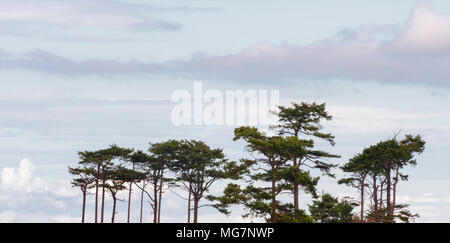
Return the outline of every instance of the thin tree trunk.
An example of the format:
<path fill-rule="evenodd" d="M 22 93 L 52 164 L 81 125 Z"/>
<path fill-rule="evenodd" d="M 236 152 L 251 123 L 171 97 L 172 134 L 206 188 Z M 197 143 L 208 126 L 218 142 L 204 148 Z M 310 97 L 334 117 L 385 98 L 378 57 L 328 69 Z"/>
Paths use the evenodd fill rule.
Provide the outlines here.
<path fill-rule="evenodd" d="M 294 207 L 297 209 L 299 209 L 299 187 L 298 183 L 294 182 L 293 185 L 294 202 Z M 297 166 L 297 159 L 299 159 L 295 157 L 293 160 L 293 164 L 296 168 Z M 295 131 L 295 137 L 299 138 L 298 137 L 298 131 Z"/>
<path fill-rule="evenodd" d="M 145 180 L 143 180 L 143 185 L 141 191 L 141 198 L 140 213 L 140 223 L 143 223 L 143 202 L 144 194 L 145 184 Z"/>
<path fill-rule="evenodd" d="M 188 223 L 190 223 L 191 219 L 190 221 L 191 215 L 191 202 L 192 186 L 190 182 L 189 185 L 189 189 L 188 204 Z"/>
<path fill-rule="evenodd" d="M 193 223 L 198 223 L 198 209 L 199 197 L 198 199 L 196 195 L 194 195 L 194 216 Z"/>
<path fill-rule="evenodd" d="M 162 198 L 163 182 L 164 169 L 162 169 L 161 172 L 160 182 L 159 193 L 159 201 L 158 206 L 159 204 L 158 211 L 158 223 L 160 223 L 161 210 L 162 202 L 161 204 Z"/>
<path fill-rule="evenodd" d="M 388 169 L 387 176 L 387 188 L 386 201 L 387 199 L 386 208 L 387 215 L 389 219 L 390 221 L 391 219 L 390 217 L 392 216 L 391 211 L 391 166 L 392 162 L 390 162 L 389 161 L 387 171 Z"/>
<path fill-rule="evenodd" d="M 378 204 L 377 189 L 378 191 L 376 184 L 376 176 L 374 176 L 373 179 L 373 194 L 374 208 L 374 212 L 375 222 L 378 222 L 379 218 L 378 217 Z"/>
<path fill-rule="evenodd" d="M 382 208 L 383 206 L 383 198 L 384 192 L 383 194 L 384 190 L 383 192 L 384 187 L 384 183 L 382 182 L 379 187 L 380 187 L 380 191 L 379 189 L 380 192 L 378 206 L 379 204 L 379 208 Z"/>
<path fill-rule="evenodd" d="M 116 203 L 116 199 L 114 195 L 113 198 L 113 207 L 112 216 L 111 223 L 114 223 L 115 219 Z"/>
<path fill-rule="evenodd" d="M 294 202 L 294 207 L 297 209 L 299 209 L 299 187 L 298 183 L 294 182 L 293 185 Z M 293 163 L 296 168 L 297 165 L 297 158 L 294 158 Z"/>
<path fill-rule="evenodd" d="M 82 189 L 83 195 L 82 210 L 82 223 L 85 223 L 85 215 L 86 199 L 86 189 L 87 191 L 86 187 L 83 191 Z"/>
<path fill-rule="evenodd" d="M 399 169 L 397 166 L 396 170 L 396 174 L 395 178 L 396 178 L 394 183 L 393 186 L 393 196 L 392 211 L 391 213 L 393 216 L 395 208 L 396 204 L 396 200 L 397 186 L 399 173 Z"/>
<path fill-rule="evenodd" d="M 272 195 L 272 208 L 271 223 L 275 223 L 276 221 L 276 196 L 275 179 L 274 170 L 274 166 L 272 166 L 272 174 L 273 172 L 272 179 L 272 185 L 271 189 Z"/>
<path fill-rule="evenodd" d="M 105 194 L 105 178 L 103 177 L 102 195 L 102 199 L 101 212 L 101 223 L 105 222 L 104 221 L 104 210 Z"/>
<path fill-rule="evenodd" d="M 100 163 L 97 168 L 96 185 L 95 202 L 95 223 L 99 222 L 98 221 L 98 195 L 99 185 L 100 169 Z"/>
<path fill-rule="evenodd" d="M 127 223 L 130 223 L 130 215 L 131 203 L 132 187 L 133 182 L 130 182 L 129 191 L 128 206 L 128 210 Z"/>
<path fill-rule="evenodd" d="M 153 212 L 154 216 L 153 223 L 157 223 L 157 219 L 158 205 L 159 207 L 158 202 L 158 187 L 157 180 L 153 182 L 154 190 L 154 203 Z"/>
<path fill-rule="evenodd" d="M 360 201 L 361 199 L 360 204 L 360 219 L 362 223 L 364 220 L 364 178 L 361 182 L 361 190 Z"/>

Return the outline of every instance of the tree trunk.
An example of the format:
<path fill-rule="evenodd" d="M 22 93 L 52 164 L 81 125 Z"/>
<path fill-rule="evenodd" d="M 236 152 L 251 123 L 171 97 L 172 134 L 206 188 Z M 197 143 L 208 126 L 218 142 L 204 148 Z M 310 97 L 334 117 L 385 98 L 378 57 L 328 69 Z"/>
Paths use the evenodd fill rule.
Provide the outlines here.
<path fill-rule="evenodd" d="M 104 221 L 104 210 L 105 194 L 105 178 L 103 177 L 102 195 L 102 199 L 101 212 L 101 223 L 105 222 Z"/>
<path fill-rule="evenodd" d="M 132 187 L 133 182 L 130 182 L 129 192 L 128 205 L 128 210 L 127 223 L 130 223 L 130 215 L 131 203 Z"/>
<path fill-rule="evenodd" d="M 189 224 L 191 222 L 190 217 L 191 219 L 191 202 L 192 186 L 190 182 L 189 184 L 189 188 L 188 203 L 188 220 L 187 220 Z"/>
<path fill-rule="evenodd" d="M 374 209 L 374 214 L 375 222 L 377 222 L 379 221 L 378 212 L 378 202 L 377 189 L 378 191 L 376 184 L 376 176 L 374 176 L 373 179 L 373 193 Z"/>
<path fill-rule="evenodd" d="M 271 223 L 275 223 L 276 221 L 276 194 L 275 179 L 274 170 L 274 166 L 272 166 L 272 185 L 271 189 L 272 197 L 272 208 Z"/>
<path fill-rule="evenodd" d="M 390 221 L 392 216 L 391 211 L 391 168 L 392 162 L 390 162 L 388 163 L 387 174 L 387 184 L 386 205 L 386 212 L 389 219 Z"/>
<path fill-rule="evenodd" d="M 199 199 L 195 194 L 194 197 L 194 216 L 193 223 L 198 223 L 198 213 Z"/>
<path fill-rule="evenodd" d="M 161 172 L 160 182 L 159 193 L 159 201 L 158 206 L 159 204 L 158 211 L 158 223 L 160 223 L 161 210 L 162 202 L 161 204 L 162 197 L 163 183 L 163 179 L 164 169 L 162 169 Z"/>
<path fill-rule="evenodd" d="M 99 222 L 98 221 L 98 194 L 99 184 L 100 170 L 100 166 L 99 164 L 97 168 L 96 185 L 95 202 L 95 223 Z"/>
<path fill-rule="evenodd" d="M 116 203 L 116 199 L 114 195 L 113 198 L 113 207 L 112 216 L 111 223 L 114 223 L 115 219 Z"/>
<path fill-rule="evenodd" d="M 298 183 L 294 182 L 293 185 L 294 202 L 294 207 L 297 209 L 299 209 L 299 187 Z M 294 158 L 293 163 L 296 168 L 297 165 L 297 158 Z"/>
<path fill-rule="evenodd" d="M 294 203 L 294 207 L 297 209 L 299 209 L 299 187 L 298 183 L 294 182 L 293 185 Z M 295 157 L 294 159 L 293 157 L 293 164 L 296 168 L 297 166 L 297 159 L 299 159 Z M 299 138 L 298 137 L 298 132 L 296 129 L 295 133 L 295 137 Z"/>
<path fill-rule="evenodd" d="M 86 192 L 87 194 L 86 190 L 87 190 L 86 188 L 82 190 L 83 194 L 82 209 L 82 223 L 85 223 L 85 215 L 86 199 Z"/>
<path fill-rule="evenodd" d="M 158 202 L 158 184 L 156 179 L 153 183 L 154 189 L 154 205 L 153 210 L 154 216 L 153 223 L 157 223 L 157 219 L 158 205 L 159 207 Z"/>
<path fill-rule="evenodd" d="M 130 223 L 130 218 L 131 202 L 132 188 L 133 180 L 131 180 L 129 190 L 128 206 L 128 210 L 127 223 Z M 133 163 L 132 169 L 135 170 L 135 166 Z"/>
<path fill-rule="evenodd" d="M 144 193 L 145 185 L 145 181 L 144 179 L 143 184 L 141 191 L 141 197 L 140 212 L 140 223 L 143 223 L 143 203 Z"/>
<path fill-rule="evenodd" d="M 395 181 L 393 185 L 393 199 L 391 216 L 392 214 L 393 216 L 396 204 L 396 197 L 397 189 L 396 191 L 398 180 L 399 173 L 399 169 L 397 166 L 396 170 Z"/>
<path fill-rule="evenodd" d="M 380 194 L 379 192 L 379 198 L 378 202 L 379 208 L 382 208 L 383 204 L 383 196 L 384 196 L 383 192 L 384 186 L 384 182 L 383 182 L 379 185 L 380 191 L 379 189 Z"/>
<path fill-rule="evenodd" d="M 362 179 L 361 184 L 361 190 L 360 201 L 361 199 L 360 204 L 360 219 L 362 223 L 364 220 L 364 179 Z"/>

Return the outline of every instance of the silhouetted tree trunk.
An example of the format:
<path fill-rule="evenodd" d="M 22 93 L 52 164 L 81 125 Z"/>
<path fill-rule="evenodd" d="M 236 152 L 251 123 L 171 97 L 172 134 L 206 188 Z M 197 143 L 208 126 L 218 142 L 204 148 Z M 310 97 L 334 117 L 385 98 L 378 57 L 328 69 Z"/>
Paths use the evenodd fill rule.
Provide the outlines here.
<path fill-rule="evenodd" d="M 364 183 L 364 179 L 361 180 L 361 184 L 360 201 L 360 219 L 362 223 L 364 220 L 364 185 L 365 187 Z"/>
<path fill-rule="evenodd" d="M 159 181 L 160 179 L 159 193 L 158 214 L 158 223 L 160 223 L 161 210 L 162 202 L 161 204 L 162 198 L 163 182 L 164 169 L 161 170 L 161 175 Z"/>
<path fill-rule="evenodd" d="M 143 223 L 143 202 L 144 194 L 145 184 L 145 180 L 143 180 L 143 185 L 141 191 L 141 198 L 140 213 L 140 223 Z"/>
<path fill-rule="evenodd" d="M 101 214 L 101 223 L 105 222 L 104 221 L 104 210 L 105 194 L 105 184 L 106 180 L 105 176 L 105 172 L 103 172 L 103 177 L 102 184 L 103 182 L 102 191 L 102 197 Z"/>
<path fill-rule="evenodd" d="M 390 217 L 392 216 L 391 211 L 391 169 L 392 163 L 393 162 L 389 161 L 387 167 L 387 183 L 386 200 L 386 213 L 389 218 L 389 220 L 391 220 Z"/>
<path fill-rule="evenodd" d="M 133 182 L 130 182 L 129 191 L 128 204 L 128 208 L 127 223 L 130 223 L 130 215 L 131 203 L 132 187 Z"/>
<path fill-rule="evenodd" d="M 189 184 L 189 188 L 188 203 L 188 223 L 190 223 L 191 219 L 190 221 L 191 215 L 191 200 L 192 190 L 192 186 L 190 182 Z"/>
<path fill-rule="evenodd" d="M 273 164 L 272 167 L 272 178 L 271 187 L 272 201 L 271 205 L 272 209 L 271 218 L 271 223 L 275 223 L 277 221 L 276 216 L 276 206 L 277 208 L 276 201 L 276 181 L 275 176 L 273 172 L 275 171 Z"/>
<path fill-rule="evenodd" d="M 95 223 L 99 222 L 98 221 L 98 194 L 99 186 L 100 170 L 100 163 L 97 168 L 96 185 L 95 203 Z"/>
<path fill-rule="evenodd" d="M 377 192 L 378 190 L 376 182 L 377 182 L 377 178 L 375 174 L 373 177 L 373 193 L 374 209 L 373 208 L 374 214 L 375 222 L 377 222 L 379 221 L 378 212 L 378 199 Z"/>
<path fill-rule="evenodd" d="M 294 182 L 293 183 L 294 204 L 294 207 L 297 209 L 299 209 L 299 187 L 298 183 Z M 294 167 L 297 167 L 297 157 L 293 158 L 293 163 Z M 295 130 L 295 137 L 298 137 L 298 130 Z"/>
<path fill-rule="evenodd" d="M 86 200 L 87 188 L 83 188 L 82 191 L 83 195 L 82 208 L 82 223 L 85 223 L 85 214 Z"/>
<path fill-rule="evenodd" d="M 198 211 L 199 203 L 199 199 L 195 194 L 194 196 L 194 216 L 193 223 L 198 223 Z"/>
<path fill-rule="evenodd" d="M 115 195 L 112 196 L 113 200 L 113 205 L 112 214 L 111 223 L 114 223 L 115 221 L 116 206 L 116 202 L 117 200 L 115 196 Z"/>
<path fill-rule="evenodd" d="M 156 179 L 153 184 L 154 188 L 154 203 L 153 210 L 154 216 L 153 223 L 157 223 L 158 207 L 159 206 L 158 203 L 158 184 Z"/>
<path fill-rule="evenodd" d="M 397 190 L 396 190 L 398 182 L 399 172 L 399 167 L 397 167 L 396 170 L 395 180 L 393 186 L 393 200 L 391 214 L 393 215 L 396 204 L 396 196 Z"/>

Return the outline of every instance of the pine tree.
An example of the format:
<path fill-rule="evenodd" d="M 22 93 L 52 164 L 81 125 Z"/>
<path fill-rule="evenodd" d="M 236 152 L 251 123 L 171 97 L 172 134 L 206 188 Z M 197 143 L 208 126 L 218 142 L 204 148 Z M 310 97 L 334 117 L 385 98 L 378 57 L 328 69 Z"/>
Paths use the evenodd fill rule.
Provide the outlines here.
<path fill-rule="evenodd" d="M 79 187 L 82 193 L 82 213 L 81 222 L 85 224 L 85 217 L 86 199 L 88 192 L 88 190 L 93 188 L 94 187 L 95 179 L 95 170 L 96 169 L 87 167 L 82 167 L 74 168 L 68 167 L 68 169 L 70 174 L 76 177 L 71 182 L 72 186 L 77 187 Z"/>
<path fill-rule="evenodd" d="M 271 127 L 277 130 L 279 135 L 288 136 L 293 136 L 299 139 L 311 139 L 315 138 L 324 139 L 332 145 L 335 144 L 334 139 L 335 137 L 330 133 L 324 133 L 320 131 L 324 128 L 320 123 L 324 120 L 331 120 L 332 116 L 327 113 L 325 103 L 322 104 L 302 102 L 300 104 L 293 102 L 290 107 L 279 106 L 279 111 L 274 112 L 279 118 L 279 124 Z M 304 174 L 305 176 L 305 167 L 318 169 L 328 176 L 334 177 L 334 175 L 329 171 L 336 166 L 324 160 L 328 158 L 338 158 L 340 157 L 323 151 L 313 150 L 314 146 L 310 146 L 308 152 L 300 157 L 294 156 L 292 159 L 292 165 L 291 172 L 299 175 Z M 299 209 L 299 187 L 307 188 L 306 192 L 310 192 L 312 181 L 303 179 L 297 180 L 292 178 L 290 182 L 292 185 L 292 191 L 294 199 L 294 205 L 296 209 Z"/>

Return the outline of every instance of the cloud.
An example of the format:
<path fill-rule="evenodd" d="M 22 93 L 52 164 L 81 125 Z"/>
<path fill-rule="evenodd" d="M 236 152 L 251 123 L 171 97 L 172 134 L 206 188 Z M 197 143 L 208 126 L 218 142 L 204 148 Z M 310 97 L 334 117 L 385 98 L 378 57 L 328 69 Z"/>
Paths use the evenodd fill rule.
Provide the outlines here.
<path fill-rule="evenodd" d="M 36 50 L 18 54 L 3 52 L 6 54 L 0 55 L 0 69 L 27 69 L 62 74 L 109 74 L 132 73 L 160 73 L 169 72 L 170 68 L 169 66 L 162 64 L 157 64 L 143 63 L 135 61 L 121 62 L 110 60 L 99 60 L 74 61 L 64 57 L 40 50 Z"/>
<path fill-rule="evenodd" d="M 168 7 L 164 8 L 141 4 L 133 4 L 116 1 L 94 0 L 89 1 L 85 0 L 76 1 L 60 0 L 44 0 L 40 1 L 26 0 L 20 0 L 12 1 L 2 0 L 0 3 L 2 7 L 0 10 L 0 24 L 3 34 L 23 35 L 24 34 L 37 34 L 39 27 L 66 28 L 78 27 L 83 28 L 127 29 L 144 31 L 157 29 L 168 30 L 178 30 L 183 26 L 179 23 L 171 22 L 148 16 L 148 13 L 154 13 L 172 11 L 200 11 L 200 8 L 174 8 Z M 20 31 L 16 31 L 19 26 Z"/>
<path fill-rule="evenodd" d="M 74 74 L 119 74 L 142 73 L 174 75 L 194 78 L 256 82 L 282 82 L 303 79 L 321 80 L 326 79 L 345 79 L 361 81 L 379 81 L 387 83 L 414 83 L 437 86 L 448 86 L 450 78 L 450 30 L 450 15 L 441 14 L 434 11 L 427 5 L 419 4 L 413 11 L 405 29 L 395 25 L 361 27 L 353 30 L 344 30 L 329 38 L 309 45 L 283 45 L 261 44 L 252 46 L 235 54 L 219 56 L 212 56 L 204 54 L 195 54 L 188 61 L 174 60 L 159 63 L 143 62 L 132 60 L 124 62 L 113 60 L 96 59 L 77 61 L 41 50 L 36 50 L 24 53 L 16 53 L 0 52 L 0 68 L 7 69 L 21 68 L 55 73 Z M 130 21 L 96 21 L 82 20 L 81 25 L 117 25 L 116 27 L 133 25 L 137 28 L 146 28 L 151 22 L 128 20 Z M 16 18 L 23 19 L 22 13 L 15 17 L 9 15 L 7 19 Z M 60 23 L 78 22 L 69 18 Z M 33 18 L 47 18 L 45 14 Z M 51 18 L 50 22 L 59 20 Z"/>
<path fill-rule="evenodd" d="M 29 158 L 20 160 L 18 167 L 14 168 L 0 168 L 0 208 L 4 211 L 0 211 L 0 222 L 76 222 L 80 218 L 70 214 L 78 213 L 78 208 L 80 204 L 79 200 L 74 200 L 75 196 L 79 196 L 70 191 L 70 184 L 68 181 L 48 182 L 35 175 L 35 167 Z"/>
<path fill-rule="evenodd" d="M 78 217 L 70 216 L 72 215 L 60 214 L 62 215 L 57 215 L 51 218 L 51 222 L 60 223 L 76 223 L 80 222 L 80 218 Z"/>
<path fill-rule="evenodd" d="M 449 119 L 450 117 L 447 111 L 407 111 L 400 109 L 373 106 L 351 105 L 329 105 L 328 109 L 333 116 L 334 120 L 330 124 L 330 128 L 340 134 L 372 134 L 376 135 L 383 134 L 388 134 L 394 131 L 401 131 L 402 129 L 407 131 L 422 130 L 428 130 L 429 133 L 436 129 L 441 133 L 450 132 L 446 124 L 441 124 L 437 121 L 441 119 Z M 431 120 L 435 122 L 431 124 L 426 122 Z"/>
<path fill-rule="evenodd" d="M 74 188 L 68 186 L 71 185 L 69 184 L 71 183 L 66 181 L 65 184 L 58 188 L 53 191 L 53 194 L 56 196 L 64 198 L 71 198 L 78 197 L 80 194 L 79 190 L 74 190 Z"/>
<path fill-rule="evenodd" d="M 46 191 L 46 184 L 42 179 L 38 177 L 34 178 L 33 175 L 34 170 L 34 166 L 30 160 L 25 158 L 21 160 L 18 168 L 3 168 L 0 173 L 1 177 L 0 183 L 0 187 L 2 191 L 13 191 L 29 193 L 42 191 Z"/>
<path fill-rule="evenodd" d="M 421 3 L 414 10 L 408 24 L 408 28 L 403 33 L 391 46 L 392 50 L 402 53 L 423 54 L 427 55 L 434 54 L 440 55 L 441 54 L 448 54 L 450 50 L 450 15 L 439 14 L 432 10 L 431 6 L 427 3 Z"/>
<path fill-rule="evenodd" d="M 2 211 L 0 214 L 0 223 L 11 223 L 15 221 L 16 215 L 14 212 L 10 211 Z"/>
<path fill-rule="evenodd" d="M 448 67 L 450 63 L 450 15 L 441 14 L 434 11 L 427 4 L 420 4 L 415 7 L 405 29 L 394 25 L 363 27 L 351 30 L 344 30 L 329 38 L 309 45 L 282 45 L 260 44 L 252 46 L 235 54 L 220 56 L 197 55 L 185 64 L 185 69 L 204 77 L 267 82 L 301 79 L 328 79 L 373 80 L 391 83 L 415 83 L 435 85 L 449 85 L 450 71 Z"/>

